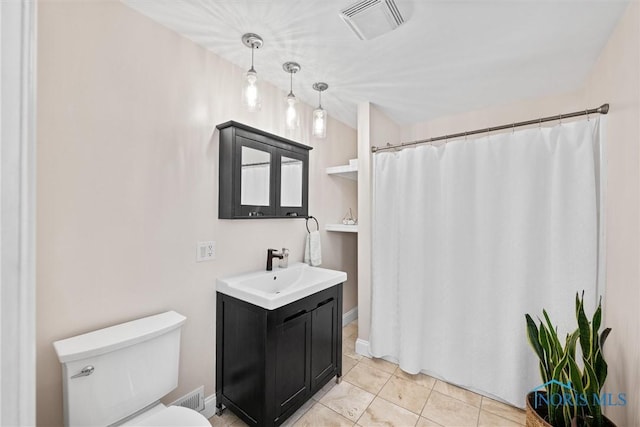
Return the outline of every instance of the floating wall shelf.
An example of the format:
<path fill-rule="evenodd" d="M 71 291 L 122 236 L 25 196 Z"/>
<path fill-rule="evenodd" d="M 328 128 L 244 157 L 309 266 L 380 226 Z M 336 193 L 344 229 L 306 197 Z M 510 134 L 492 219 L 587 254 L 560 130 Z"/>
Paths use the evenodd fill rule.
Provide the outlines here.
<path fill-rule="evenodd" d="M 326 174 L 333 175 L 352 180 L 357 181 L 357 173 L 358 169 L 357 164 L 351 164 L 349 165 L 330 167 L 326 169 Z"/>
<path fill-rule="evenodd" d="M 325 231 L 344 232 L 357 233 L 358 231 L 358 225 L 333 224 L 325 224 Z"/>

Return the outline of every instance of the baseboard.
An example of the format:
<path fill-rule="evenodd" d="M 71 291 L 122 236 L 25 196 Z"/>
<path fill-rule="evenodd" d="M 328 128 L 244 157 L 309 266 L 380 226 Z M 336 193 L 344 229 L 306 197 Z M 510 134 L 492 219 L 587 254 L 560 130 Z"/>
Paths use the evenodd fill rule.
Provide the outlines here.
<path fill-rule="evenodd" d="M 358 338 L 356 341 L 355 345 L 355 349 L 356 353 L 366 357 L 371 358 L 372 356 L 369 350 L 369 342 L 365 340 Z"/>
<path fill-rule="evenodd" d="M 208 419 L 214 416 L 216 411 L 216 397 L 215 393 L 205 398 L 205 405 L 204 410 L 200 412 L 204 417 Z"/>
<path fill-rule="evenodd" d="M 356 353 L 369 358 L 374 358 L 370 351 L 370 345 L 369 341 L 364 340 L 360 339 L 357 339 L 355 345 L 355 351 Z M 392 363 L 398 364 L 398 360 L 390 356 L 382 356 L 381 359 L 385 360 Z"/>
<path fill-rule="evenodd" d="M 343 327 L 356 320 L 357 320 L 358 316 L 358 309 L 359 308 L 355 307 L 354 308 L 343 314 L 342 322 L 343 326 Z"/>

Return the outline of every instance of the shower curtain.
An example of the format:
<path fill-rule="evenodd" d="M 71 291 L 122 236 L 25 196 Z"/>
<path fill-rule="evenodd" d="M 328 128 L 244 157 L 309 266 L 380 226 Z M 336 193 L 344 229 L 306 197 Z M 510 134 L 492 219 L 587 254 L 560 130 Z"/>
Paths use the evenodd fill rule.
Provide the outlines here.
<path fill-rule="evenodd" d="M 527 341 L 525 330 L 525 312 L 536 318 L 545 308 L 563 336 L 575 325 L 574 300 L 576 291 L 585 290 L 585 303 L 592 310 L 598 293 L 599 187 L 599 120 L 592 119 L 546 128 L 539 128 L 452 142 L 441 146 L 421 146 L 396 152 L 379 152 L 373 156 L 372 312 L 370 350 L 373 356 L 396 360 L 404 371 L 412 373 L 422 372 L 523 408 L 525 393 L 541 383 L 537 360 Z"/>

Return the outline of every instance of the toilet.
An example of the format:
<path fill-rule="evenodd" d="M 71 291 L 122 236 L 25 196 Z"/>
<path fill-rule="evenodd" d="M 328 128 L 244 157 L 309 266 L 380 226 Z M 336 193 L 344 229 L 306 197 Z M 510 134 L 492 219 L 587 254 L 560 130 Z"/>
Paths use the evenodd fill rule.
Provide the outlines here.
<path fill-rule="evenodd" d="M 124 426 L 185 427 L 192 426 L 210 427 L 208 420 L 197 411 L 179 406 L 166 406 L 160 403 L 160 399 L 176 388 L 178 379 L 181 328 L 187 318 L 174 311 L 162 313 L 54 342 L 54 347 L 62 367 L 63 381 L 64 418 L 65 426 Z"/>

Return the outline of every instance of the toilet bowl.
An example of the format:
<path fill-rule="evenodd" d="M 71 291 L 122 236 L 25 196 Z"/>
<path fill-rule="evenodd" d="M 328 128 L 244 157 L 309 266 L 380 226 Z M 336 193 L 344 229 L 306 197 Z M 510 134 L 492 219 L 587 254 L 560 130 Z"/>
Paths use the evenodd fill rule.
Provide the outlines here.
<path fill-rule="evenodd" d="M 159 400 L 177 387 L 180 349 L 180 331 L 187 318 L 173 311 L 169 311 L 55 342 L 54 347 L 62 365 L 64 417 L 65 426 L 107 426 L 210 427 L 210 423 L 203 415 L 191 409 L 177 406 L 164 406 Z"/>

